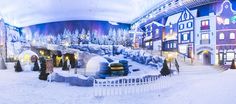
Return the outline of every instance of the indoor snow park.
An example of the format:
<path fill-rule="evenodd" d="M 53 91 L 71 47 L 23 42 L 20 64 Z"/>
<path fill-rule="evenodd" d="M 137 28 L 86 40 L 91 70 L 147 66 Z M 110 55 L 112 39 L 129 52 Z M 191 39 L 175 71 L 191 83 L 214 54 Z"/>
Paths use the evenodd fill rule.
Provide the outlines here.
<path fill-rule="evenodd" d="M 60 0 L 56 1 L 52 0 L 0 0 L 0 104 L 207 104 L 211 103 L 216 104 L 236 104 L 236 94 L 234 91 L 236 87 L 236 19 L 236 0 Z"/>

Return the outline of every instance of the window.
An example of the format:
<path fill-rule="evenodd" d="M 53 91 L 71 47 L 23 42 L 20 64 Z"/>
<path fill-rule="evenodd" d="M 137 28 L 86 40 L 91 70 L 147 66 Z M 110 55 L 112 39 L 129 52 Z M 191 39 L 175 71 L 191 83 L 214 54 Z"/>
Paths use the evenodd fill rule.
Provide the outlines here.
<path fill-rule="evenodd" d="M 173 48 L 172 43 L 170 43 L 170 48 Z"/>
<path fill-rule="evenodd" d="M 201 26 L 209 26 L 209 20 L 204 20 L 202 21 L 201 22 Z"/>
<path fill-rule="evenodd" d="M 227 25 L 228 25 L 230 21 L 227 17 L 224 21 L 224 24 Z"/>
<path fill-rule="evenodd" d="M 156 29 L 156 34 L 159 34 L 159 29 Z"/>
<path fill-rule="evenodd" d="M 210 29 L 209 22 L 209 20 L 202 20 L 201 23 L 201 30 L 203 30 Z"/>
<path fill-rule="evenodd" d="M 188 34 L 183 34 L 183 39 L 184 41 L 188 40 Z"/>
<path fill-rule="evenodd" d="M 170 28 L 172 28 L 173 27 L 171 23 L 170 24 Z"/>
<path fill-rule="evenodd" d="M 205 33 L 203 34 L 202 35 L 202 40 L 208 40 L 209 38 L 209 34 Z"/>
<path fill-rule="evenodd" d="M 170 33 L 172 36 L 173 33 L 173 29 L 170 29 Z"/>
<path fill-rule="evenodd" d="M 173 43 L 173 48 L 176 48 L 176 43 Z"/>
<path fill-rule="evenodd" d="M 235 33 L 230 33 L 230 39 L 235 39 Z"/>
<path fill-rule="evenodd" d="M 224 33 L 220 33 L 219 39 L 222 40 L 224 39 Z"/>
<path fill-rule="evenodd" d="M 192 22 L 188 22 L 187 24 L 187 28 L 192 28 Z"/>
<path fill-rule="evenodd" d="M 179 30 L 183 30 L 184 28 L 184 24 L 180 24 L 179 26 Z"/>
<path fill-rule="evenodd" d="M 226 55 L 227 59 L 227 61 L 230 61 L 235 58 L 234 56 L 236 55 L 232 52 L 228 52 Z"/>

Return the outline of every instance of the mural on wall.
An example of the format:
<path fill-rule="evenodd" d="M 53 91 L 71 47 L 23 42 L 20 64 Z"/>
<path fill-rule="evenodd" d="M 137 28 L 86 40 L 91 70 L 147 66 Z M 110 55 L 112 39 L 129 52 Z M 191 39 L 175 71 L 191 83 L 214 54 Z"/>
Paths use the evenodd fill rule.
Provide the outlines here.
<path fill-rule="evenodd" d="M 7 44 L 6 42 L 7 46 L 7 57 L 9 60 L 14 59 L 16 59 L 20 53 L 24 50 L 25 46 L 28 46 L 29 48 L 29 44 L 27 44 L 25 40 L 25 36 L 21 35 L 20 33 L 20 29 L 16 27 L 8 25 L 6 25 L 7 39 L 6 38 Z"/>
<path fill-rule="evenodd" d="M 26 42 L 45 43 L 63 45 L 71 45 L 86 44 L 90 43 L 103 45 L 102 44 L 108 45 L 109 44 L 113 44 L 117 45 L 120 44 L 124 45 L 127 37 L 129 40 L 128 34 L 129 36 L 128 30 L 129 32 L 130 25 L 129 24 L 125 24 L 111 25 L 110 23 L 103 21 L 85 21 L 80 20 L 76 21 L 66 21 L 49 23 L 41 24 L 22 28 L 22 33 L 25 37 Z"/>

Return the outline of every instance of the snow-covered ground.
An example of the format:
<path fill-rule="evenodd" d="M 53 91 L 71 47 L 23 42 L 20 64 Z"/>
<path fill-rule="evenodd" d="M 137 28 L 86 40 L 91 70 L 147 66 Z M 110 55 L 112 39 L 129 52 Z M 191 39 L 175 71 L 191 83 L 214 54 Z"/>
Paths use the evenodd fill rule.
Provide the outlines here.
<path fill-rule="evenodd" d="M 39 72 L 25 72 L 15 73 L 12 64 L 8 65 L 9 70 L 0 70 L 0 104 L 210 104 L 236 104 L 236 95 L 235 91 L 236 85 L 236 70 L 230 70 L 223 72 L 216 69 L 216 67 L 211 66 L 193 65 L 195 66 L 180 63 L 180 74 L 174 77 L 179 80 L 171 80 L 172 86 L 168 88 L 139 94 L 123 95 L 112 96 L 96 97 L 93 96 L 93 87 L 83 87 L 71 86 L 66 83 L 62 83 L 42 81 L 38 79 Z"/>

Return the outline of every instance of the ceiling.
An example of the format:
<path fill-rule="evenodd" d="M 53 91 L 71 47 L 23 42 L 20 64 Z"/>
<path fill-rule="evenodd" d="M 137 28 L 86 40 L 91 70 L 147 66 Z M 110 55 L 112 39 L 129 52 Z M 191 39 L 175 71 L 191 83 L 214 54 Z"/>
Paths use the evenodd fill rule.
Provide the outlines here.
<path fill-rule="evenodd" d="M 148 11 L 162 2 L 167 0 L 0 0 L 0 14 L 5 22 L 18 27 L 23 27 L 43 23 L 60 21 L 75 20 L 93 20 L 112 21 L 122 23 L 131 23 L 139 17 L 143 15 Z"/>

